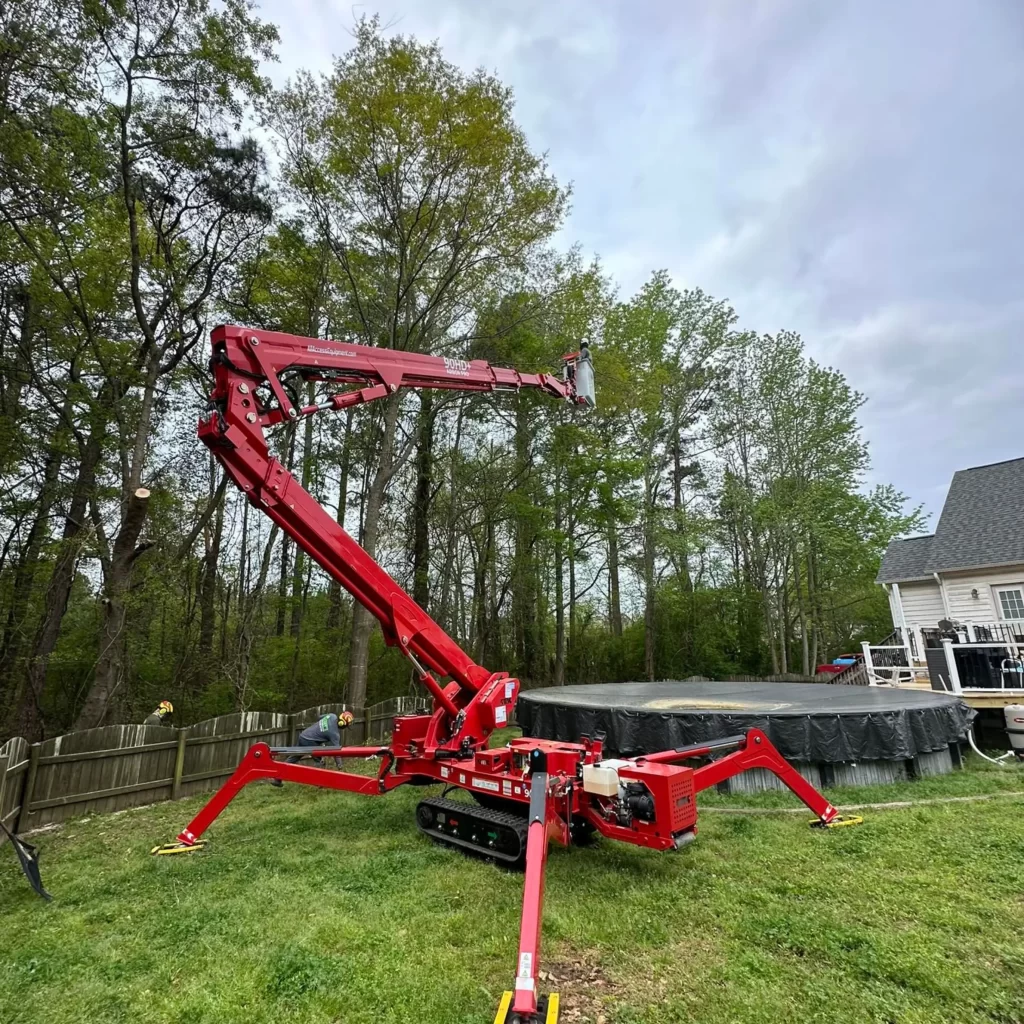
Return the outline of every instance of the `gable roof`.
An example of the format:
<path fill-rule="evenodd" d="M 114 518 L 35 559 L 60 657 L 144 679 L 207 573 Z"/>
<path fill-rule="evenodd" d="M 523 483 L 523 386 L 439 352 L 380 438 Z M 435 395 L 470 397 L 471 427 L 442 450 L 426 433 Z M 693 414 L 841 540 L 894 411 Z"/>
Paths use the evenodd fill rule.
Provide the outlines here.
<path fill-rule="evenodd" d="M 927 578 L 931 573 L 1024 563 L 1024 457 L 959 471 L 954 474 L 934 536 L 892 540 L 884 556 L 876 580 L 881 583 Z"/>
<path fill-rule="evenodd" d="M 903 582 L 931 578 L 927 568 L 934 535 L 892 540 L 883 557 L 876 579 L 877 583 Z"/>
<path fill-rule="evenodd" d="M 936 572 L 1024 562 L 1024 458 L 959 471 L 955 473 L 937 526 L 928 569 Z"/>

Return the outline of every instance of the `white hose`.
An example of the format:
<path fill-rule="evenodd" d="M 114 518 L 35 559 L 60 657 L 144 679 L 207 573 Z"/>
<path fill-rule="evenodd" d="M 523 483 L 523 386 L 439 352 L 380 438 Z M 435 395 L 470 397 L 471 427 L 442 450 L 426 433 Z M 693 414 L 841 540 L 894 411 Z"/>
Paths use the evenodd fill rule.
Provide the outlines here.
<path fill-rule="evenodd" d="M 999 758 L 993 758 L 983 753 L 976 744 L 973 734 L 973 727 L 967 731 L 967 737 L 972 750 L 980 757 L 989 762 L 1002 767 L 1006 767 L 1005 760 L 1014 756 L 1014 752 L 1012 750 L 1003 755 Z"/>

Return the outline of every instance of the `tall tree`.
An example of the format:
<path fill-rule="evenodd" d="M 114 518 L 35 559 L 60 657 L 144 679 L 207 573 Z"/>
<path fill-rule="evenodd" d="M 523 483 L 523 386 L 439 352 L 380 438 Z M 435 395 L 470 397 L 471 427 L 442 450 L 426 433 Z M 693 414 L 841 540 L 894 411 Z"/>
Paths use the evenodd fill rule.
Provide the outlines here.
<path fill-rule="evenodd" d="M 205 335 L 205 309 L 224 268 L 262 228 L 271 211 L 261 192 L 262 158 L 254 142 L 233 136 L 245 100 L 266 89 L 257 71 L 259 59 L 269 55 L 275 32 L 254 18 L 245 3 L 192 0 L 170 8 L 150 2 L 87 5 L 71 15 L 53 7 L 54 29 L 44 36 L 19 30 L 0 119 L 6 158 L 0 177 L 0 215 L 28 260 L 44 275 L 67 327 L 56 372 L 39 383 L 45 392 L 72 398 L 62 406 L 79 449 L 78 475 L 64 531 L 64 550 L 55 567 L 24 693 L 36 707 L 67 599 L 82 523 L 90 520 L 104 581 L 103 622 L 95 673 L 77 722 L 83 727 L 99 723 L 123 680 L 125 606 L 147 514 L 149 491 L 144 485 L 161 382 L 180 365 Z M 115 500 L 108 504 L 96 488 L 108 475 L 100 460 L 113 455 Z M 28 25 L 36 20 L 39 5 L 15 4 Z M 27 725 L 34 713 L 24 704 L 19 715 Z M 68 65 L 65 46 L 77 57 Z"/>
<path fill-rule="evenodd" d="M 512 92 L 484 72 L 467 75 L 443 58 L 438 46 L 402 37 L 384 38 L 377 20 L 362 20 L 357 27 L 355 48 L 336 61 L 333 73 L 320 81 L 301 75 L 281 96 L 274 119 L 284 148 L 287 179 L 336 259 L 345 295 L 346 316 L 342 325 L 364 342 L 404 350 L 439 351 L 471 327 L 473 301 L 487 289 L 522 275 L 536 252 L 558 227 L 567 199 L 512 119 Z M 380 414 L 380 439 L 365 498 L 362 539 L 368 553 L 375 555 L 385 490 L 411 450 L 411 443 L 395 444 L 402 396 L 394 395 Z M 349 702 L 363 707 L 372 617 L 360 606 L 355 608 L 349 662 Z"/>

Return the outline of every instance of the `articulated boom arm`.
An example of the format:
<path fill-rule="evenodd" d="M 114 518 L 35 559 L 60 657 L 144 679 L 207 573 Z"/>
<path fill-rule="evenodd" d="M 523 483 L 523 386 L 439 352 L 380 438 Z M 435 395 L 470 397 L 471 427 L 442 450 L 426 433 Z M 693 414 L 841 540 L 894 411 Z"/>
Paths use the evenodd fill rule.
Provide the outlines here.
<path fill-rule="evenodd" d="M 559 996 L 538 993 L 540 941 L 545 867 L 550 840 L 566 845 L 593 834 L 656 850 L 679 850 L 696 837 L 697 793 L 754 768 L 772 773 L 814 813 L 816 825 L 832 828 L 860 821 L 845 818 L 787 762 L 762 731 L 626 758 L 605 757 L 602 736 L 569 742 L 521 737 L 493 749 L 486 742 L 492 730 L 509 722 L 518 694 L 518 681 L 478 665 L 375 562 L 269 452 L 264 429 L 325 409 L 341 409 L 391 395 L 403 386 L 488 391 L 533 387 L 573 403 L 593 405 L 593 372 L 587 348 L 567 358 L 564 378 L 495 368 L 482 361 L 464 362 L 232 327 L 218 327 L 213 334 L 214 387 L 210 415 L 199 422 L 199 435 L 241 490 L 381 622 L 386 640 L 403 648 L 436 702 L 433 713 L 398 717 L 387 747 L 272 747 L 256 742 L 230 777 L 171 844 L 153 848 L 153 854 L 175 854 L 203 848 L 205 831 L 245 786 L 259 780 L 305 784 L 365 795 L 383 794 L 403 784 L 443 784 L 443 795 L 421 800 L 415 813 L 418 828 L 435 840 L 509 865 L 526 864 L 515 984 L 501 999 L 494 1024 L 557 1024 Z M 300 407 L 279 375 L 297 373 L 300 378 L 349 385 L 320 404 Z M 376 776 L 296 763 L 306 757 L 380 758 Z M 475 794 L 478 804 L 446 798 L 452 789 Z M 431 671 L 453 679 L 443 689 Z"/>
<path fill-rule="evenodd" d="M 450 735 L 431 738 L 455 741 L 465 725 L 476 744 L 494 727 L 496 705 L 513 701 L 519 685 L 510 693 L 494 693 L 507 673 L 492 673 L 474 662 L 339 525 L 268 450 L 266 428 L 324 410 L 339 410 L 389 396 L 403 386 L 475 391 L 536 389 L 575 404 L 593 404 L 593 377 L 587 347 L 567 358 L 564 379 L 550 374 L 524 374 L 479 360 L 466 361 L 300 337 L 233 326 L 219 326 L 212 333 L 214 385 L 209 415 L 200 421 L 198 433 L 240 490 L 380 621 L 387 643 L 400 646 L 417 666 L 422 680 L 445 715 L 458 720 Z M 340 385 L 342 389 L 320 404 L 299 407 L 281 374 L 290 374 Z M 484 690 L 487 700 L 468 722 L 468 705 Z M 455 681 L 443 688 L 430 673 L 451 677 Z M 271 396 L 259 397 L 256 389 L 267 384 Z"/>

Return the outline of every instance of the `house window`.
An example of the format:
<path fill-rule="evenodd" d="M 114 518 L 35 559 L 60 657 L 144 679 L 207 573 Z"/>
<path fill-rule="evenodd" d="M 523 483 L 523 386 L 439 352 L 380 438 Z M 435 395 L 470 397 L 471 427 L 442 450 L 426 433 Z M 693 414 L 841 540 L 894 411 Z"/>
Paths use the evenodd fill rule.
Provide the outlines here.
<path fill-rule="evenodd" d="M 1024 620 L 1024 586 L 1009 588 L 1001 588 L 996 590 L 999 601 L 1001 616 L 1004 620 Z"/>

